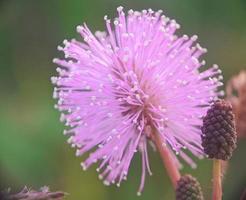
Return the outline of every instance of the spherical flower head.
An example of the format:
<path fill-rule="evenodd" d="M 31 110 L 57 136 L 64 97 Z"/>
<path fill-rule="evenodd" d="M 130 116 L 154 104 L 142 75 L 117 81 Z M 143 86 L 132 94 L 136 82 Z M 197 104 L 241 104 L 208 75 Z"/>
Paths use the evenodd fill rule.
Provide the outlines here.
<path fill-rule="evenodd" d="M 207 51 L 198 44 L 194 44 L 198 36 L 194 36 L 190 38 L 186 35 L 179 37 L 174 33 L 180 26 L 174 21 L 161 14 L 163 11 L 142 10 L 141 12 L 130 10 L 125 14 L 122 7 L 118 7 L 118 17 L 112 22 L 105 16 L 107 32 L 97 32 L 93 35 L 86 24 L 77 27 L 78 32 L 85 41 L 81 42 L 74 39 L 70 41 L 64 40 L 64 47 L 57 48 L 65 53 L 65 59 L 54 59 L 54 62 L 61 67 L 56 69 L 59 73 L 58 77 L 53 77 L 52 81 L 56 86 L 54 90 L 54 97 L 59 99 L 56 107 L 62 112 L 61 119 L 71 128 L 64 132 L 70 136 L 68 142 L 77 149 L 76 155 L 79 156 L 90 150 L 89 157 L 81 164 L 84 170 L 94 163 L 101 162 L 97 169 L 100 173 L 99 177 L 108 185 L 116 182 L 118 186 L 126 178 L 132 158 L 136 152 L 140 152 L 142 160 L 142 174 L 139 194 L 143 190 L 146 170 L 151 174 L 146 146 L 154 134 L 159 134 L 163 144 L 170 148 L 194 168 L 196 164 L 185 154 L 184 149 L 190 150 L 194 155 L 199 157 L 203 154 L 201 146 L 201 132 L 199 126 L 201 126 L 201 118 L 206 112 L 210 102 L 216 99 L 219 93 L 216 88 L 222 85 L 220 71 L 216 65 L 208 69 L 201 69 L 206 61 L 199 61 L 199 57 Z M 178 158 L 173 154 L 176 163 L 180 166 Z"/>

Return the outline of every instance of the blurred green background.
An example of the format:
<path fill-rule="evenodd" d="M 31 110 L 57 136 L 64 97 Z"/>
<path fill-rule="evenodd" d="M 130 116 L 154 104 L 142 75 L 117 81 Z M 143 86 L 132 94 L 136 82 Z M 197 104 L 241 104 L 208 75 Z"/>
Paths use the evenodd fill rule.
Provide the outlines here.
<path fill-rule="evenodd" d="M 53 107 L 55 102 L 52 98 L 52 86 L 50 82 L 50 77 L 55 74 L 55 65 L 51 63 L 53 58 L 60 55 L 55 48 L 66 38 L 79 37 L 75 30 L 76 25 L 86 22 L 93 31 L 105 29 L 103 17 L 106 13 L 111 18 L 115 17 L 117 6 L 121 5 L 128 9 L 132 8 L 137 10 L 147 8 L 162 9 L 166 15 L 177 20 L 182 26 L 180 32 L 190 35 L 195 34 L 199 35 L 199 42 L 209 50 L 205 58 L 208 65 L 216 63 L 221 66 L 226 81 L 234 74 L 238 73 L 241 69 L 246 68 L 246 0 L 240 0 L 114 0 L 39 0 L 0 0 L 0 160 L 0 177 L 1 187 L 11 187 L 15 190 L 19 190 L 25 185 L 30 186 L 36 189 L 44 185 L 50 186 L 52 190 L 62 190 L 69 193 L 68 200 L 86 199 L 91 200 L 107 200 L 111 199 L 124 200 L 140 199 L 145 200 L 152 199 L 161 200 L 174 198 L 173 192 L 158 155 L 150 151 L 150 158 L 153 176 L 147 178 L 144 191 L 142 197 L 137 197 L 136 193 L 140 179 L 140 160 L 137 155 L 132 163 L 128 179 L 120 188 L 114 186 L 106 187 L 98 180 L 96 171 L 94 166 L 85 172 L 80 169 L 81 158 L 74 157 L 75 152 L 66 142 L 66 138 L 62 133 L 63 127 L 59 120 L 59 114 Z M 246 185 L 246 142 L 241 140 L 229 167 L 228 173 L 225 177 L 224 188 L 224 200 L 236 200 Z M 197 177 L 201 183 L 206 197 L 210 200 L 211 186 L 211 162 L 207 160 L 198 161 L 199 166 L 196 170 L 192 170 L 186 165 L 182 173 L 191 173 Z"/>

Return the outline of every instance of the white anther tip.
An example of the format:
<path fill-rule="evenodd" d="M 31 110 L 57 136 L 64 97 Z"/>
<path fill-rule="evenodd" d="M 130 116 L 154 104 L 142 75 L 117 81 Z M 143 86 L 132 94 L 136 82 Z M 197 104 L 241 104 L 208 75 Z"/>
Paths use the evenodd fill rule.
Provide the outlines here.
<path fill-rule="evenodd" d="M 84 171 L 88 168 L 86 166 L 82 161 L 81 166 Z"/>
<path fill-rule="evenodd" d="M 52 84 L 56 84 L 57 82 L 57 77 L 53 77 L 55 76 L 51 77 L 51 80 Z"/>
<path fill-rule="evenodd" d="M 64 39 L 63 42 L 64 45 L 67 45 L 69 43 L 67 39 Z"/>
<path fill-rule="evenodd" d="M 104 183 L 104 185 L 109 186 L 110 184 L 110 182 L 106 180 L 102 183 Z"/>
<path fill-rule="evenodd" d="M 77 157 L 80 156 L 80 150 L 79 149 L 75 151 L 77 152 L 75 154 Z"/>
<path fill-rule="evenodd" d="M 193 35 L 191 38 L 191 40 L 195 41 L 199 38 L 198 37 L 197 35 Z"/>
<path fill-rule="evenodd" d="M 58 51 L 62 51 L 63 49 L 63 47 L 59 45 L 58 44 L 57 49 Z"/>
<path fill-rule="evenodd" d="M 84 27 L 80 25 L 79 24 L 76 28 L 77 32 L 82 32 L 84 29 Z"/>
<path fill-rule="evenodd" d="M 183 38 L 186 40 L 188 40 L 189 36 L 188 38 L 188 35 L 183 35 Z"/>
<path fill-rule="evenodd" d="M 52 61 L 53 63 L 57 63 L 58 61 L 57 57 L 56 59 L 55 57 Z"/>
<path fill-rule="evenodd" d="M 141 196 L 141 192 L 137 192 L 137 196 Z"/>
<path fill-rule="evenodd" d="M 98 177 L 101 181 L 103 178 L 103 177 L 100 173 L 100 175 L 98 175 Z"/>
<path fill-rule="evenodd" d="M 117 6 L 117 11 L 120 12 L 123 10 L 123 6 L 119 6 L 118 8 Z"/>
<path fill-rule="evenodd" d="M 214 69 L 218 69 L 220 67 L 216 64 L 214 64 L 213 67 Z"/>

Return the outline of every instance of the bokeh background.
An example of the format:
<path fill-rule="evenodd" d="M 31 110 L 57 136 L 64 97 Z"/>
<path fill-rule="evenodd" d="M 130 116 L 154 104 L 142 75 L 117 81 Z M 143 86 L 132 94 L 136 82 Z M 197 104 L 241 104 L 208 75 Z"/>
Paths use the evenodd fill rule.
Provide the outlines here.
<path fill-rule="evenodd" d="M 136 193 L 140 179 L 140 160 L 138 156 L 133 161 L 127 181 L 119 188 L 114 186 L 106 187 L 98 179 L 95 165 L 84 173 L 80 166 L 81 159 L 74 156 L 75 152 L 66 142 L 66 137 L 62 134 L 63 126 L 59 120 L 59 114 L 53 107 L 55 102 L 52 98 L 52 86 L 50 82 L 50 77 L 55 74 L 55 66 L 52 62 L 53 57 L 60 56 L 56 48 L 65 38 L 79 37 L 75 30 L 76 25 L 86 22 L 93 31 L 104 30 L 104 22 L 103 17 L 106 13 L 111 18 L 115 17 L 117 6 L 121 5 L 128 9 L 142 9 L 146 8 L 163 9 L 166 15 L 177 20 L 182 25 L 181 32 L 190 35 L 195 34 L 199 35 L 199 42 L 209 50 L 205 58 L 208 65 L 215 63 L 220 64 L 226 82 L 231 76 L 246 68 L 246 0 L 126 0 L 39 0 L 0 0 L 0 174 L 1 189 L 8 186 L 15 190 L 19 190 L 26 185 L 36 189 L 46 184 L 53 190 L 62 190 L 69 193 L 68 200 L 86 199 L 91 200 L 107 200 L 112 199 L 125 200 L 140 199 L 145 200 L 152 199 L 161 200 L 174 198 L 173 190 L 164 170 L 158 154 L 150 152 L 151 167 L 154 175 L 147 178 L 144 191 L 142 197 L 137 197 Z M 224 181 L 224 200 L 237 200 L 246 185 L 246 141 L 240 141 L 237 149 L 229 165 L 229 169 Z M 191 173 L 196 176 L 201 183 L 206 197 L 210 200 L 211 186 L 211 162 L 207 160 L 198 161 L 198 168 L 193 170 L 186 166 L 181 173 Z"/>

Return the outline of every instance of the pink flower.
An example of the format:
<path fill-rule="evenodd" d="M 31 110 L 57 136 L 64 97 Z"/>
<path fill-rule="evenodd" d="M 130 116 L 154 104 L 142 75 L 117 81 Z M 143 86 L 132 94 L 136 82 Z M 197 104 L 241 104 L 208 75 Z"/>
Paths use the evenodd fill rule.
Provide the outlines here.
<path fill-rule="evenodd" d="M 52 81 L 56 86 L 54 90 L 54 97 L 58 99 L 57 108 L 62 112 L 61 119 L 71 128 L 63 133 L 70 136 L 68 142 L 77 149 L 76 155 L 79 156 L 90 150 L 89 157 L 81 164 L 84 170 L 97 161 L 101 163 L 97 169 L 105 184 L 117 183 L 117 186 L 126 178 L 132 158 L 137 151 L 141 153 L 142 161 L 142 175 L 139 193 L 143 190 L 146 170 L 151 174 L 147 150 L 147 142 L 151 140 L 153 134 L 158 134 L 163 139 L 162 143 L 172 148 L 176 153 L 194 168 L 196 164 L 183 152 L 186 148 L 199 158 L 203 153 L 201 149 L 201 117 L 205 115 L 211 101 L 215 100 L 220 92 L 217 91 L 217 87 L 222 85 L 220 71 L 216 65 L 208 69 L 202 69 L 205 62 L 197 59 L 207 51 L 198 44 L 194 45 L 197 35 L 190 38 L 186 35 L 179 37 L 174 33 L 180 26 L 173 20 L 161 15 L 162 11 L 153 12 L 150 8 L 141 12 L 129 10 L 127 16 L 123 11 L 123 7 L 118 7 L 118 17 L 112 22 L 105 16 L 107 32 L 98 32 L 92 34 L 86 24 L 77 27 L 77 31 L 83 38 L 85 42 L 80 42 L 74 39 L 70 41 L 64 40 L 65 47 L 58 47 L 65 55 L 65 59 L 54 59 L 54 63 L 62 67 L 58 68 L 59 77 L 52 77 Z M 178 158 L 173 154 L 176 163 L 180 166 Z"/>

